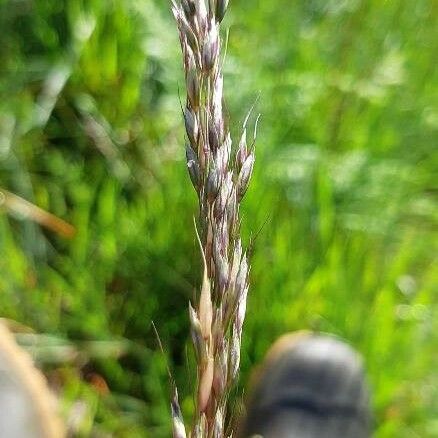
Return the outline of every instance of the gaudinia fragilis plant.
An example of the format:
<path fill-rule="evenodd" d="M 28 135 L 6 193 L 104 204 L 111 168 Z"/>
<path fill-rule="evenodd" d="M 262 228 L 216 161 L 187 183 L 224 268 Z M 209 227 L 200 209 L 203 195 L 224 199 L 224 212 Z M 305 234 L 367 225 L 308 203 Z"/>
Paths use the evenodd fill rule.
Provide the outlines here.
<path fill-rule="evenodd" d="M 231 436 L 232 432 L 226 423 L 228 398 L 239 371 L 241 341 L 249 284 L 249 266 L 246 252 L 242 249 L 239 211 L 241 202 L 248 187 L 255 159 L 254 147 L 256 132 L 248 145 L 246 125 L 250 114 L 246 117 L 238 146 L 233 148 L 227 121 L 223 109 L 222 40 L 220 34 L 220 27 L 228 6 L 228 0 L 174 0 L 172 4 L 172 10 L 177 23 L 182 51 L 187 95 L 183 112 L 186 132 L 186 155 L 188 171 L 199 202 L 199 216 L 195 224 L 203 264 L 202 283 L 195 303 L 189 303 L 189 314 L 197 367 L 195 415 L 190 436 L 194 438 Z M 175 389 L 172 407 L 175 438 L 187 437 Z"/>

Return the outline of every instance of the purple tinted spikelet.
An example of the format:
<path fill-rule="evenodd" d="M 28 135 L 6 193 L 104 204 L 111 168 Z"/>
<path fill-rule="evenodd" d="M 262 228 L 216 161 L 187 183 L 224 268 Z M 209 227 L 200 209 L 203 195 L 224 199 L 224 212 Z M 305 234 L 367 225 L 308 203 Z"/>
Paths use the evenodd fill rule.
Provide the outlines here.
<path fill-rule="evenodd" d="M 197 156 L 189 144 L 186 147 L 186 155 L 187 165 L 189 173 L 190 178 L 195 189 L 198 192 L 201 180 L 200 169 Z"/>
<path fill-rule="evenodd" d="M 255 160 L 254 152 L 251 152 L 250 154 L 243 163 L 242 167 L 239 174 L 237 182 L 237 189 L 238 201 L 240 202 L 246 192 L 249 185 L 250 177 L 251 177 Z"/>
<path fill-rule="evenodd" d="M 246 309 L 246 302 L 249 285 L 249 264 L 240 239 L 240 204 L 248 188 L 255 160 L 254 143 L 247 145 L 247 125 L 252 107 L 245 119 L 242 133 L 237 149 L 233 151 L 228 122 L 225 118 L 223 108 L 223 93 L 224 83 L 222 71 L 220 25 L 223 20 L 229 4 L 229 0 L 172 0 L 172 10 L 177 23 L 183 58 L 187 94 L 183 114 L 187 139 L 186 152 L 187 167 L 191 181 L 198 195 L 199 205 L 199 217 L 195 226 L 198 237 L 203 264 L 202 284 L 196 298 L 196 306 L 189 305 L 189 313 L 192 339 L 196 356 L 197 374 L 195 416 L 190 437 L 195 438 L 230 436 L 230 425 L 226 424 L 228 396 L 238 376 L 242 330 Z"/>
<path fill-rule="evenodd" d="M 174 393 L 173 398 L 171 403 L 172 421 L 173 438 L 186 438 L 186 432 L 178 399 L 178 394 L 176 388 L 174 388 Z"/>
<path fill-rule="evenodd" d="M 219 24 L 223 19 L 224 17 L 228 6 L 229 0 L 217 0 L 216 7 L 216 19 L 218 22 Z"/>
<path fill-rule="evenodd" d="M 199 131 L 198 124 L 195 113 L 190 109 L 192 108 L 186 108 L 184 112 L 184 117 L 186 132 L 191 144 L 196 146 L 198 139 Z"/>

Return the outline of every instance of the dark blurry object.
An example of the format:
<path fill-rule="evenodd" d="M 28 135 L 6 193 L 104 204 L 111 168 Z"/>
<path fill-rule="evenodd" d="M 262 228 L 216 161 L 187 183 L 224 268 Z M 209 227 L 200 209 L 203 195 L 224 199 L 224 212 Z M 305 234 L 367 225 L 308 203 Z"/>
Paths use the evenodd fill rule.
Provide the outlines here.
<path fill-rule="evenodd" d="M 360 358 L 349 346 L 333 337 L 301 332 L 297 334 L 285 335 L 277 341 L 268 353 L 264 363 L 255 375 L 248 405 L 247 415 L 242 425 L 241 438 L 259 435 L 268 438 L 365 438 L 370 436 L 370 419 L 369 396 Z"/>

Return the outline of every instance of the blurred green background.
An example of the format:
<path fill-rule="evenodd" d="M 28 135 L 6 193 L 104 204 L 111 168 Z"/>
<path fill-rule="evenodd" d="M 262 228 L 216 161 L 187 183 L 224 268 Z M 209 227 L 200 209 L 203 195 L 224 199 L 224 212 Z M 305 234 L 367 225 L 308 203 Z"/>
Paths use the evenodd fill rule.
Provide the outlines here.
<path fill-rule="evenodd" d="M 192 409 L 190 382 L 191 368 L 187 304 L 199 282 L 199 259 L 192 222 L 197 202 L 186 173 L 178 93 L 185 94 L 177 34 L 167 0 L 0 0 L 0 249 L 0 316 L 7 318 L 61 397 L 63 413 L 74 436 L 169 437 L 169 395 L 164 361 L 150 324 L 155 321 L 180 390 L 187 420 Z M 438 437 L 438 299 L 437 242 L 438 3 L 432 0 L 272 0 L 268 1 L 232 0 L 225 24 L 230 30 L 225 85 L 232 130 L 235 139 L 248 108 L 260 92 L 258 110 L 262 113 L 254 177 L 242 210 L 245 241 L 259 231 L 252 258 L 252 286 L 244 335 L 241 386 L 235 390 L 238 401 L 253 365 L 260 361 L 270 344 L 285 331 L 309 328 L 338 334 L 363 353 L 373 391 L 376 437 Z M 75 232 L 43 213 L 36 206 L 74 225 Z"/>

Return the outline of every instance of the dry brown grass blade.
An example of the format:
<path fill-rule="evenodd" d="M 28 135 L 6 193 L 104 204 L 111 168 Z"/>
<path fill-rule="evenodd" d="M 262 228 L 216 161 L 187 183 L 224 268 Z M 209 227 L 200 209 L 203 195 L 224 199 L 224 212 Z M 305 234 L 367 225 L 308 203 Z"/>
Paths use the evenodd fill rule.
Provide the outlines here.
<path fill-rule="evenodd" d="M 67 222 L 48 212 L 26 200 L 4 189 L 0 189 L 0 206 L 4 206 L 5 209 L 33 221 L 46 228 L 66 238 L 73 238 L 77 230 L 72 225 Z"/>

